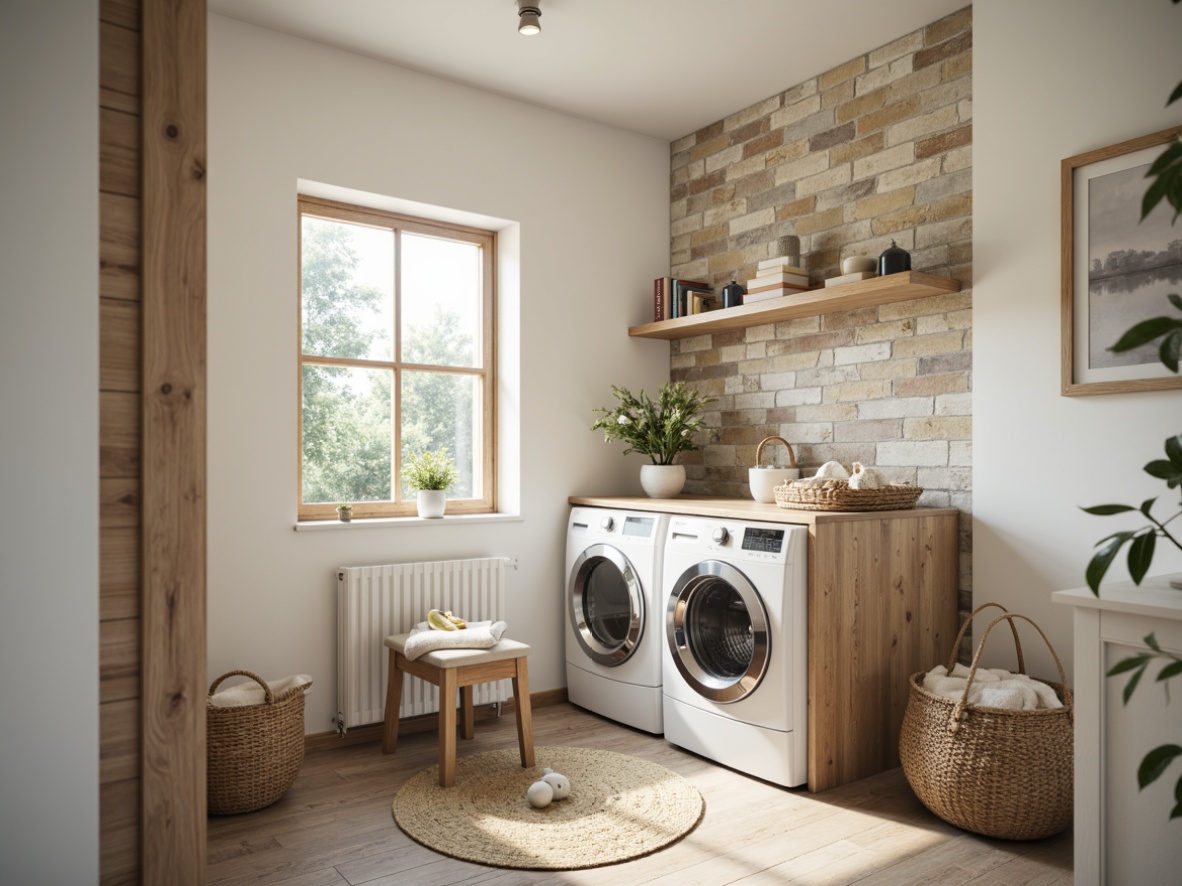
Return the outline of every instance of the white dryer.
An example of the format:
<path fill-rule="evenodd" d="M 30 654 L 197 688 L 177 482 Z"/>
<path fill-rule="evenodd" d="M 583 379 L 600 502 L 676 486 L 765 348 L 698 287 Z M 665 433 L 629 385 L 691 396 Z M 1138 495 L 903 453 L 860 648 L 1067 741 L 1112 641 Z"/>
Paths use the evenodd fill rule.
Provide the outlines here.
<path fill-rule="evenodd" d="M 668 516 L 663 514 L 590 507 L 573 507 L 569 519 L 566 556 L 565 642 L 568 693 L 570 702 L 624 724 L 655 734 L 663 733 L 662 678 L 662 555 Z"/>
<path fill-rule="evenodd" d="M 664 555 L 665 637 L 663 660 L 663 703 L 665 736 L 670 742 L 732 768 L 785 787 L 807 783 L 807 526 L 745 522 L 717 518 L 672 516 L 670 520 Z"/>

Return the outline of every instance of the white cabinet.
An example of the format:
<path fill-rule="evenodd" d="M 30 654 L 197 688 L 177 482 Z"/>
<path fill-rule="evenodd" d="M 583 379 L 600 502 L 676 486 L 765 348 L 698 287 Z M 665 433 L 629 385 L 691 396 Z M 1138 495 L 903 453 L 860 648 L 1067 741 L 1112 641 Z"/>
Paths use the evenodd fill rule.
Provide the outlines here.
<path fill-rule="evenodd" d="M 1108 669 L 1127 656 L 1146 649 L 1143 638 L 1152 632 L 1163 650 L 1182 654 L 1182 591 L 1170 587 L 1170 579 L 1182 579 L 1182 574 L 1145 579 L 1139 588 L 1128 581 L 1102 586 L 1099 599 L 1087 587 L 1053 593 L 1054 602 L 1074 606 L 1075 777 L 1074 782 L 1074 883 L 1079 886 L 1182 883 L 1182 821 L 1168 819 L 1174 804 L 1174 786 L 1182 772 L 1182 762 L 1175 761 L 1159 780 L 1140 792 L 1136 774 L 1142 757 L 1153 748 L 1166 743 L 1182 744 L 1182 677 L 1171 681 L 1171 698 L 1155 679 L 1163 663 L 1151 664 L 1127 707 L 1121 701 L 1127 675 L 1105 676 Z"/>

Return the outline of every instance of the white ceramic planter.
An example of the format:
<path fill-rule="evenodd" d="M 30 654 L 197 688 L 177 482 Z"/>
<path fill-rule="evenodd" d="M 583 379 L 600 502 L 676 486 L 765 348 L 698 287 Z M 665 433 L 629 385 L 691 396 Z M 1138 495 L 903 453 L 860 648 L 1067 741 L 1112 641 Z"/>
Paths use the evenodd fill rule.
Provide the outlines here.
<path fill-rule="evenodd" d="M 640 468 L 640 479 L 642 487 L 648 496 L 654 498 L 673 498 L 679 495 L 684 486 L 686 479 L 685 469 L 683 465 L 664 465 L 646 464 Z"/>
<path fill-rule="evenodd" d="M 427 490 L 423 489 L 417 491 L 417 507 L 419 517 L 431 519 L 440 518 L 444 516 L 446 504 L 446 490 Z"/>

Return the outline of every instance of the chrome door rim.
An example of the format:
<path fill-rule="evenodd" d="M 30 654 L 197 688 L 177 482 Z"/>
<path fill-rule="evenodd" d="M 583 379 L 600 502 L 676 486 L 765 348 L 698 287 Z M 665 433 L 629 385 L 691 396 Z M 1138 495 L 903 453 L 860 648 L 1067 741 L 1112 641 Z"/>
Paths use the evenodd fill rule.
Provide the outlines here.
<path fill-rule="evenodd" d="M 597 663 L 609 667 L 615 667 L 627 661 L 634 653 L 643 634 L 645 619 L 643 590 L 632 564 L 624 554 L 611 545 L 597 544 L 586 548 L 574 563 L 570 577 L 568 597 L 569 603 L 568 611 L 576 639 L 587 656 Z M 587 577 L 599 561 L 608 561 L 616 567 L 625 583 L 629 602 L 629 625 L 625 639 L 615 646 L 608 646 L 594 636 L 584 617 L 584 588 Z"/>
<path fill-rule="evenodd" d="M 667 641 L 673 662 L 690 688 L 707 699 L 721 703 L 732 703 L 748 696 L 757 688 L 767 669 L 771 640 L 766 609 L 757 591 L 743 573 L 731 565 L 715 560 L 705 560 L 686 569 L 674 583 L 667 601 L 666 622 Z M 739 596 L 749 614 L 753 636 L 753 651 L 751 660 L 745 673 L 734 679 L 725 679 L 709 672 L 696 660 L 687 638 L 686 615 L 693 597 L 710 579 L 720 580 L 732 587 Z"/>

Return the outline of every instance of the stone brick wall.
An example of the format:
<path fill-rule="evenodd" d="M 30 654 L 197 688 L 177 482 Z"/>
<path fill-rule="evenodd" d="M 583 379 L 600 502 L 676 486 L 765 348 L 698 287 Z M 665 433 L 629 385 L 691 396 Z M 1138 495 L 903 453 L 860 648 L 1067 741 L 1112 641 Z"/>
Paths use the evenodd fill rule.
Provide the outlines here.
<path fill-rule="evenodd" d="M 961 280 L 959 293 L 673 341 L 670 374 L 717 398 L 707 412 L 708 442 L 702 451 L 681 456 L 688 472 L 687 492 L 749 498 L 746 477 L 760 439 L 774 435 L 788 439 L 805 471 L 831 459 L 875 465 L 892 479 L 915 482 L 926 489 L 920 504 L 961 508 L 961 609 L 970 602 L 972 193 L 971 188 L 971 11 L 969 7 L 678 140 L 671 145 L 671 273 L 679 277 L 707 280 L 719 288 L 735 276 L 741 283 L 754 276 L 758 261 L 778 254 L 780 237 L 796 235 L 813 286 L 838 273 L 841 260 L 852 255 L 878 256 L 893 241 L 911 253 L 913 269 Z M 763 461 L 784 460 L 782 447 L 769 445 Z"/>

